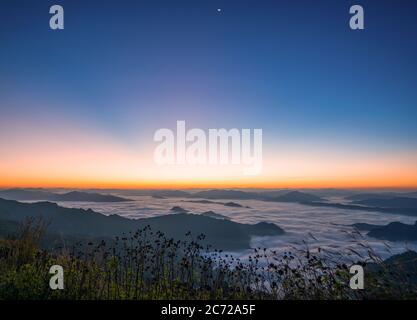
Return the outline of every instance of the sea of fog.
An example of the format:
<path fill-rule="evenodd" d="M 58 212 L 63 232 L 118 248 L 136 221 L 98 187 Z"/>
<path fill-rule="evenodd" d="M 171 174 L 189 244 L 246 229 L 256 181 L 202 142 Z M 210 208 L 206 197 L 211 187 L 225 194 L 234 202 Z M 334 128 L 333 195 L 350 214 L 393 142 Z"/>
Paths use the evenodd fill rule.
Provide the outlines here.
<path fill-rule="evenodd" d="M 128 202 L 106 203 L 80 202 L 58 202 L 59 206 L 90 209 L 107 215 L 114 214 L 133 219 L 173 214 L 170 209 L 175 206 L 179 206 L 196 214 L 211 210 L 227 217 L 236 222 L 252 224 L 263 221 L 275 223 L 286 231 L 285 235 L 270 237 L 257 237 L 252 239 L 251 246 L 272 249 L 282 253 L 297 248 L 304 249 L 307 245 L 311 250 L 319 247 L 325 252 L 343 253 L 347 258 L 350 254 L 354 261 L 356 255 L 351 249 L 364 256 L 368 255 L 366 246 L 369 246 L 381 257 L 385 258 L 404 251 L 408 249 L 417 250 L 417 242 L 395 242 L 383 241 L 366 236 L 366 231 L 359 234 L 351 225 L 355 223 L 364 223 L 384 225 L 394 221 L 410 224 L 414 224 L 417 218 L 415 217 L 384 213 L 309 206 L 293 203 L 266 202 L 255 200 L 232 200 L 248 208 L 229 207 L 219 204 L 206 204 L 186 202 L 191 199 L 182 198 L 169 198 L 159 199 L 148 196 L 128 196 L 135 201 Z M 232 253 L 243 259 L 254 251 L 247 251 Z M 340 203 L 341 199 L 328 199 Z M 214 200 L 218 202 L 228 202 L 228 200 Z M 358 238 L 364 246 L 358 245 Z"/>

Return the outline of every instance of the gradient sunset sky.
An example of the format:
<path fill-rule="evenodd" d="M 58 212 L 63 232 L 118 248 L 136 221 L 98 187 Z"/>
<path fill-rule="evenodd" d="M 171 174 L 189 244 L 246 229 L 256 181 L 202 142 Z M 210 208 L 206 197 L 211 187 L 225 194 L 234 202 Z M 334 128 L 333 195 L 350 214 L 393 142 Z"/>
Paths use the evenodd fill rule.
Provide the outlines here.
<path fill-rule="evenodd" d="M 184 186 L 323 187 L 417 187 L 417 1 L 393 0 L 368 1 L 316 0 L 266 1 L 262 0 L 126 1 L 59 0 L 49 1 L 1 0 L 0 5 L 0 187 L 180 187 Z M 175 128 L 177 120 L 185 120 L 188 128 L 263 128 L 263 174 L 253 177 L 244 176 L 241 169 L 233 166 L 213 167 L 172 166 L 160 167 L 153 163 L 153 133 L 160 128 Z M 349 6 L 360 3 L 365 9 L 365 31 L 352 31 L 349 27 Z M 65 9 L 65 31 L 49 30 L 49 6 L 60 3 Z"/>

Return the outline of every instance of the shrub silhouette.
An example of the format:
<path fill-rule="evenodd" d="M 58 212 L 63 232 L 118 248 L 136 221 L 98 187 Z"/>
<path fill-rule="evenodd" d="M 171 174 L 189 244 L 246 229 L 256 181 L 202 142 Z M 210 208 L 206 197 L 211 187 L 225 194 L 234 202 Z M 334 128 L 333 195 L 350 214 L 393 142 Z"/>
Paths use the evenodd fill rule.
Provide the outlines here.
<path fill-rule="evenodd" d="M 122 235 L 110 241 L 92 241 L 80 242 L 70 248 L 63 248 L 54 252 L 49 252 L 40 248 L 40 241 L 47 225 L 41 221 L 29 220 L 23 224 L 17 237 L 0 240 L 0 299 L 68 299 L 72 300 L 143 299 L 341 299 L 416 298 L 416 285 L 404 273 L 381 267 L 381 262 L 374 258 L 372 263 L 378 270 L 366 278 L 366 290 L 356 291 L 350 289 L 348 266 L 333 260 L 319 249 L 313 252 L 307 248 L 280 255 L 275 251 L 257 247 L 251 256 L 245 261 L 218 250 L 200 245 L 205 235 L 194 236 L 189 232 L 185 241 L 177 241 L 147 226 L 142 229 Z M 56 263 L 64 268 L 65 290 L 50 290 L 49 285 L 49 268 Z"/>

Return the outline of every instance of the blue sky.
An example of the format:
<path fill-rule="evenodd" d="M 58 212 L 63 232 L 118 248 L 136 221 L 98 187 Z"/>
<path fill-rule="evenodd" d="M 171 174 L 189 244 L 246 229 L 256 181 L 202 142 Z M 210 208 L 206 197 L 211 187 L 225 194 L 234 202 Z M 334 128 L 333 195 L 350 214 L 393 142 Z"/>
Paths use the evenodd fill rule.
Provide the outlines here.
<path fill-rule="evenodd" d="M 417 3 L 413 1 L 367 1 L 317 0 L 268 1 L 260 0 L 222 1 L 79 1 L 55 1 L 3 0 L 0 5 L 0 126 L 12 123 L 13 119 L 26 118 L 36 123 L 37 117 L 50 117 L 51 123 L 63 118 L 70 122 L 79 123 L 132 145 L 146 143 L 158 127 L 175 127 L 175 120 L 186 120 L 190 126 L 204 128 L 233 127 L 263 128 L 265 145 L 278 149 L 279 144 L 316 144 L 328 149 L 345 145 L 359 152 L 373 147 L 378 152 L 417 152 L 417 61 Z M 360 3 L 365 9 L 365 31 L 352 31 L 349 27 L 349 6 Z M 65 31 L 49 30 L 49 6 L 60 3 L 65 9 Z"/>

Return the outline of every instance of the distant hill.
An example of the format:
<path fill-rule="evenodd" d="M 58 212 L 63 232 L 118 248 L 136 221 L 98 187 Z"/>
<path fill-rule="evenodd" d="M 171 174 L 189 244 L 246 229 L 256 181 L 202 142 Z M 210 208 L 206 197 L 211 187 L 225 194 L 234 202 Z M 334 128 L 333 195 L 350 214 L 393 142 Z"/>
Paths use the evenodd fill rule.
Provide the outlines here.
<path fill-rule="evenodd" d="M 259 195 L 263 197 L 270 198 L 274 198 L 285 194 L 291 191 L 292 190 L 288 190 L 285 189 L 281 190 L 277 190 L 263 191 L 259 191 Z"/>
<path fill-rule="evenodd" d="M 391 198 L 396 195 L 392 193 L 362 193 L 360 194 L 356 194 L 345 197 L 345 199 L 353 201 L 359 201 L 369 199 L 384 199 Z"/>
<path fill-rule="evenodd" d="M 413 225 L 404 224 L 399 222 L 392 222 L 385 226 L 374 228 L 368 232 L 368 235 L 375 238 L 380 239 L 392 241 L 417 241 L 417 222 Z"/>
<path fill-rule="evenodd" d="M 76 202 L 80 201 L 91 202 L 121 202 L 132 201 L 132 200 L 111 195 L 107 195 L 96 193 L 74 191 L 62 194 L 49 192 L 50 191 L 36 190 L 14 189 L 9 189 L 7 190 L 0 191 L 0 198 L 9 200 L 26 201 L 46 200 L 47 201 L 72 201 Z"/>
<path fill-rule="evenodd" d="M 394 214 L 398 214 L 412 216 L 417 216 L 417 208 L 398 208 L 390 207 L 392 208 L 382 207 L 376 207 L 350 203 L 346 204 L 339 203 L 325 202 L 310 202 L 308 203 L 302 203 L 310 206 L 319 207 L 324 207 L 344 209 L 348 210 L 363 211 L 377 212 Z"/>
<path fill-rule="evenodd" d="M 353 201 L 354 204 L 364 205 L 369 206 L 385 208 L 406 209 L 417 209 L 417 198 L 401 197 L 391 197 L 387 198 L 368 198 L 366 199 Z"/>
<path fill-rule="evenodd" d="M 321 197 L 306 193 L 297 191 L 279 191 L 256 193 L 258 192 L 249 192 L 237 190 L 223 190 L 216 189 L 212 190 L 196 192 L 188 197 L 194 198 L 213 199 L 221 199 L 254 200 L 267 201 L 286 202 L 307 203 L 311 202 L 324 201 Z"/>
<path fill-rule="evenodd" d="M 131 225 L 129 220 L 116 215 L 106 216 L 89 209 L 88 210 L 72 208 L 65 208 L 50 202 L 24 203 L 11 200 L 6 200 L 0 199 L 0 219 L 10 221 L 21 222 L 30 217 L 42 217 L 45 221 L 50 222 L 49 231 L 56 233 L 101 236 L 112 235 L 123 232 L 129 229 Z"/>
<path fill-rule="evenodd" d="M 34 189 L 27 190 L 23 189 L 9 189 L 5 190 L 0 190 L 0 198 L 11 200 L 21 200 L 25 201 L 25 200 L 29 201 L 40 200 L 47 200 L 55 195 L 55 194 L 44 190 Z"/>
<path fill-rule="evenodd" d="M 72 191 L 72 192 L 61 194 L 55 194 L 55 196 L 47 200 L 54 201 L 74 201 L 97 202 L 121 202 L 132 201 L 132 200 L 116 196 L 110 195 L 106 195 L 95 193 L 88 193 L 84 192 Z"/>
<path fill-rule="evenodd" d="M 279 196 L 272 199 L 273 201 L 282 202 L 290 202 L 305 203 L 323 201 L 321 197 L 302 192 L 296 191 L 293 191 L 289 192 Z"/>
<path fill-rule="evenodd" d="M 243 206 L 238 203 L 232 202 L 226 202 L 228 203 L 224 203 L 223 205 L 229 207 L 245 208 L 251 208 L 247 206 Z"/>
<path fill-rule="evenodd" d="M 266 197 L 254 192 L 248 192 L 236 190 L 230 190 L 214 189 L 212 190 L 202 191 L 194 193 L 188 196 L 191 198 L 216 199 L 229 199 L 258 200 L 262 200 L 266 198 Z"/>
<path fill-rule="evenodd" d="M 190 194 L 187 192 L 179 190 L 153 190 L 151 193 L 152 196 L 167 197 L 188 197 Z"/>
<path fill-rule="evenodd" d="M 222 202 L 207 200 L 183 200 L 183 202 L 195 203 L 204 204 L 216 204 L 225 206 L 229 207 L 246 208 L 251 208 L 248 206 L 244 206 L 238 203 L 232 202 Z"/>
<path fill-rule="evenodd" d="M 132 220 L 116 215 L 106 216 L 90 209 L 87 210 L 61 207 L 54 203 L 47 202 L 29 203 L 21 203 L 16 201 L 0 199 L 0 221 L 22 222 L 29 217 L 42 217 L 46 221 L 50 222 L 48 232 L 65 236 L 112 237 L 150 225 L 153 230 L 163 232 L 168 236 L 179 240 L 184 239 L 186 232 L 191 231 L 193 235 L 205 234 L 206 238 L 203 243 L 212 245 L 220 249 L 229 250 L 241 250 L 250 248 L 250 240 L 252 236 L 266 236 L 283 234 L 284 230 L 274 224 L 262 222 L 254 225 L 237 223 L 232 221 L 213 218 L 195 214 L 183 213 L 172 214 L 156 217 Z"/>
<path fill-rule="evenodd" d="M 133 196 L 149 196 L 153 197 L 154 196 L 158 198 L 161 197 L 167 198 L 170 197 L 187 197 L 190 193 L 181 190 L 163 189 L 87 189 L 83 191 L 94 193 L 100 193 L 104 192 L 110 193 L 114 193 L 128 197 Z"/>
<path fill-rule="evenodd" d="M 189 211 L 179 206 L 175 206 L 171 208 L 170 211 L 174 213 L 189 213 Z"/>
<path fill-rule="evenodd" d="M 387 199 L 399 197 L 402 197 L 417 198 L 417 192 L 395 192 L 389 191 L 391 192 L 386 191 L 388 192 L 372 193 L 361 193 L 348 196 L 345 197 L 345 199 L 353 201 L 358 201 L 372 199 Z"/>
<path fill-rule="evenodd" d="M 312 194 L 322 197 L 326 198 L 327 197 L 345 197 L 356 194 L 358 193 L 352 190 L 335 188 L 323 188 L 321 189 L 302 189 L 298 191 L 301 191 L 306 192 Z"/>

